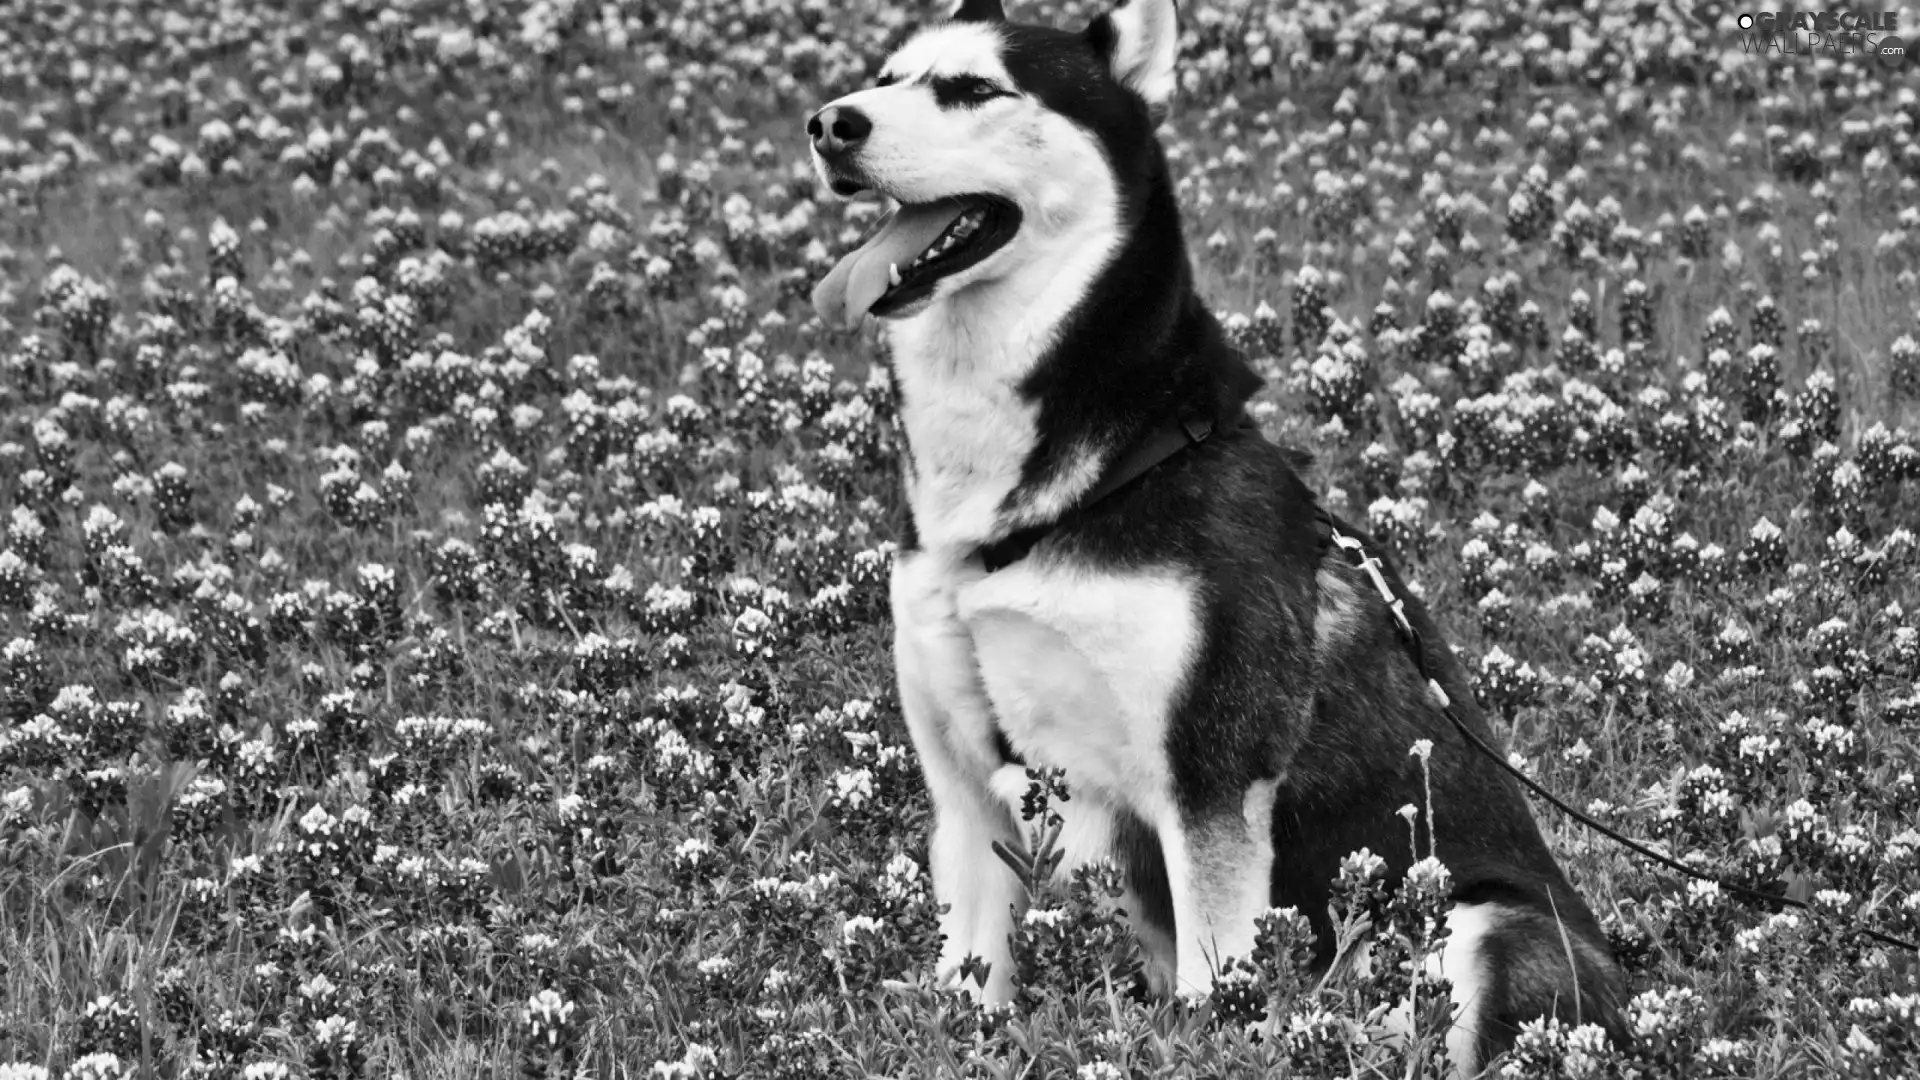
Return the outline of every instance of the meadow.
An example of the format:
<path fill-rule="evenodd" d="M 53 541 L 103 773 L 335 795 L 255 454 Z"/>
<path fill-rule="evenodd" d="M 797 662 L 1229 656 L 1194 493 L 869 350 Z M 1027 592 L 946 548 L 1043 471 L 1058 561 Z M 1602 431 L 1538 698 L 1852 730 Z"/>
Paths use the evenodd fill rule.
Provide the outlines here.
<path fill-rule="evenodd" d="M 295 4 L 6 1 L 0 17 L 0 1079 L 564 1076 L 572 1078 L 1435 1076 L 1435 1032 L 1409 1050 L 1370 1031 L 1404 977 L 1303 971 L 1299 919 L 1275 914 L 1255 955 L 1198 1006 L 1144 999 L 1106 873 L 1033 878 L 1034 908 L 1016 934 L 1021 1000 L 992 1012 L 931 981 L 938 940 L 924 863 L 929 808 L 894 697 L 886 584 L 900 515 L 891 403 L 873 337 L 825 331 L 805 297 L 881 208 L 827 198 L 805 159 L 804 116 L 869 77 L 934 5 L 845 0 L 332 0 Z M 1205 293 L 1270 380 L 1254 409 L 1271 437 L 1314 452 L 1318 489 L 1389 548 L 1450 634 L 1516 763 L 1579 807 L 1724 879 L 1813 904 L 1812 913 L 1752 905 L 1649 865 L 1536 804 L 1541 823 L 1632 974 L 1635 1047 L 1608 1050 L 1583 1030 L 1541 1025 L 1494 1072 L 1504 1078 L 1920 1076 L 1920 957 L 1852 934 L 1859 926 L 1920 940 L 1920 341 L 1920 79 L 1871 55 L 1750 55 L 1726 13 L 1625 1 L 1194 2 L 1186 6 L 1182 95 L 1164 128 Z M 1401 913 L 1356 858 L 1339 914 L 1391 936 Z M 1015 2 L 1016 18 L 1079 25 L 1091 4 Z M 1042 796 L 1028 825 L 1043 850 L 1050 824 Z"/>

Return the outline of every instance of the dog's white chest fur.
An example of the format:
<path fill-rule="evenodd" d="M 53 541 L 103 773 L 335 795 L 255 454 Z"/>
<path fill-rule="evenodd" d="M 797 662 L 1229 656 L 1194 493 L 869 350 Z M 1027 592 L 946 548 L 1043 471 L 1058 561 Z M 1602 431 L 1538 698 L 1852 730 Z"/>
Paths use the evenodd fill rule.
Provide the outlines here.
<path fill-rule="evenodd" d="M 913 439 L 907 489 L 916 522 L 932 532 L 925 537 L 930 549 L 950 543 L 983 543 L 991 537 L 1004 503 L 1019 483 L 1022 467 L 1037 437 L 1036 408 L 1021 399 L 1010 382 L 984 366 L 942 357 L 930 359 L 915 356 L 915 361 L 896 367 L 902 390 L 902 423 Z"/>
<path fill-rule="evenodd" d="M 1039 407 L 1018 391 L 1018 382 L 1028 374 L 1042 340 L 1023 320 L 983 318 L 970 303 L 951 303 L 889 328 L 901 394 L 901 419 L 911 441 L 906 487 L 915 523 L 928 550 L 970 550 L 1026 523 L 1056 520 L 1097 477 L 1102 462 L 1084 447 L 1051 480 L 1012 497 L 1022 484 L 1023 470 L 1040 436 Z M 1069 302 L 1065 296 L 1034 304 L 1050 320 Z"/>
<path fill-rule="evenodd" d="M 992 746 L 995 727 L 1031 765 L 1065 769 L 1073 796 L 1129 808 L 1137 797 L 1170 790 L 1165 745 L 1168 721 L 1197 649 L 1197 605 L 1192 584 L 1175 572 L 1114 574 L 1041 558 L 1026 559 L 991 575 L 976 562 L 956 562 L 929 551 L 904 555 L 894 570 L 894 605 L 904 684 L 913 679 L 944 699 L 950 723 L 941 740 L 972 781 L 988 780 L 1002 797 L 1018 797 L 997 774 L 1006 767 Z"/>
<path fill-rule="evenodd" d="M 973 583 L 957 593 L 957 613 L 972 633 L 982 682 L 1007 740 L 1033 763 L 1062 768 L 1083 787 L 1118 802 L 1133 793 L 1162 790 L 1167 784 L 1165 743 L 1167 723 L 1195 650 L 1195 603 L 1187 583 L 1172 573 L 1122 576 L 1029 560 Z"/>

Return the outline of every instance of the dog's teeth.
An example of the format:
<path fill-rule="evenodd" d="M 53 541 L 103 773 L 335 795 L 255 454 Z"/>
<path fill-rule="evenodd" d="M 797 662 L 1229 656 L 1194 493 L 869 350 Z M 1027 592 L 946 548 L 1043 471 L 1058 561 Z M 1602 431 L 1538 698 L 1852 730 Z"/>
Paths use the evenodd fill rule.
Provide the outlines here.
<path fill-rule="evenodd" d="M 902 276 L 896 263 L 889 263 L 889 277 L 891 285 L 897 287 L 902 283 Z"/>

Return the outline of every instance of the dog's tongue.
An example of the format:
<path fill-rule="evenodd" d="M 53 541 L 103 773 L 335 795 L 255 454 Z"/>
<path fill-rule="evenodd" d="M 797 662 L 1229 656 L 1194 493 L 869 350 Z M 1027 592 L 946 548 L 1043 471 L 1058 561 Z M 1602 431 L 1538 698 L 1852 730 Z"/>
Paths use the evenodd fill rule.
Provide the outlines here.
<path fill-rule="evenodd" d="M 951 198 L 925 204 L 903 205 L 889 217 L 867 242 L 841 259 L 815 289 L 811 299 L 818 315 L 831 326 L 853 328 L 891 286 L 890 267 L 897 265 L 903 268 L 934 243 L 967 207 L 964 199 Z"/>

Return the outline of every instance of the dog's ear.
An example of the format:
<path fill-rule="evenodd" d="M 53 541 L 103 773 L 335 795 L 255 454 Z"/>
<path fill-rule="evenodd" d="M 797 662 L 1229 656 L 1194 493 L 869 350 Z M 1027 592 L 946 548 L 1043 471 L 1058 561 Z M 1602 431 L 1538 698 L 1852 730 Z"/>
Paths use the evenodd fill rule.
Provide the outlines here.
<path fill-rule="evenodd" d="M 1001 0 L 956 0 L 948 17 L 955 21 L 982 22 L 995 22 L 1006 21 L 1007 17 Z"/>
<path fill-rule="evenodd" d="M 1179 36 L 1176 0 L 1118 0 L 1110 11 L 1095 18 L 1086 31 L 1087 42 L 1109 65 L 1116 78 L 1142 96 L 1157 116 L 1167 109 L 1176 86 L 1175 70 Z"/>

